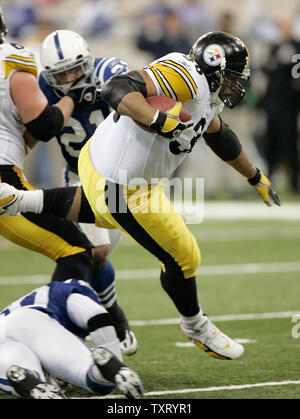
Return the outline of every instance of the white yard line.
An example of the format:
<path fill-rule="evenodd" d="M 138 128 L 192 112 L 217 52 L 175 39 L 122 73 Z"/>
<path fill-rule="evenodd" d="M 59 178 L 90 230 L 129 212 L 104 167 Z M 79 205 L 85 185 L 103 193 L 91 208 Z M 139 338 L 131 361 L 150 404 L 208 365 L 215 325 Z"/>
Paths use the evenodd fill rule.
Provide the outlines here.
<path fill-rule="evenodd" d="M 262 273 L 300 272 L 300 261 L 293 261 L 291 262 L 281 262 L 259 263 L 236 264 L 214 265 L 201 266 L 196 273 L 200 276 L 238 275 L 244 275 Z M 159 278 L 160 273 L 160 269 L 152 268 L 147 269 L 117 270 L 116 275 L 117 280 L 128 280 L 132 279 L 137 280 L 155 278 L 155 279 Z M 23 275 L 19 276 L 0 276 L 0 285 L 41 284 L 50 281 L 50 275 Z"/>
<path fill-rule="evenodd" d="M 184 389 L 174 390 L 154 391 L 145 393 L 144 396 L 145 397 L 157 396 L 182 394 L 204 392 L 211 392 L 228 391 L 249 389 L 254 388 L 269 387 L 291 385 L 300 385 L 300 380 L 289 380 L 287 381 L 271 382 L 267 382 L 248 384 L 234 385 L 213 387 Z M 86 398 L 97 399 L 113 399 L 124 398 L 124 396 L 114 395 L 109 395 L 101 397 L 99 396 L 86 397 Z M 85 398 L 83 397 L 77 397 L 80 398 Z"/>
<path fill-rule="evenodd" d="M 281 207 L 273 206 L 269 208 L 264 205 L 258 198 L 258 202 L 236 201 L 204 201 L 204 210 L 202 215 L 204 220 L 251 220 L 300 220 L 300 203 L 283 203 Z M 194 213 L 197 214 L 196 208 L 199 208 L 199 204 L 187 202 L 183 206 L 183 211 L 181 211 L 183 217 L 186 214 L 190 215 Z M 174 202 L 176 208 L 176 201 L 175 203 Z"/>
<path fill-rule="evenodd" d="M 298 311 L 290 311 L 276 312 L 256 313 L 238 314 L 234 314 L 214 316 L 210 316 L 210 319 L 215 322 L 218 321 L 220 322 L 233 321 L 262 320 L 267 319 L 291 318 L 295 314 L 300 314 L 300 306 Z M 179 318 L 165 318 L 167 319 L 147 320 L 136 320 L 130 321 L 130 326 L 138 326 L 161 325 L 166 325 L 179 324 Z"/>

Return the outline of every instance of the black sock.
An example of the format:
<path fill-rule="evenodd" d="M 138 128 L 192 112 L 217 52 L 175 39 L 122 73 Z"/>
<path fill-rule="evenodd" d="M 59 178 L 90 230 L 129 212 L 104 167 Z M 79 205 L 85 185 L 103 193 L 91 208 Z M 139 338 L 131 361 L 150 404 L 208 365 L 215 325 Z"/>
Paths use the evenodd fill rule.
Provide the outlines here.
<path fill-rule="evenodd" d="M 189 317 L 196 315 L 200 311 L 198 300 L 196 282 L 195 277 L 188 278 L 184 278 L 183 275 L 179 275 L 173 272 L 165 272 L 161 271 L 161 275 L 160 277 L 162 286 L 174 303 L 176 307 L 180 314 L 184 316 Z"/>
<path fill-rule="evenodd" d="M 111 307 L 107 308 L 106 309 L 111 316 L 113 320 L 117 335 L 120 341 L 122 341 L 126 338 L 125 332 L 130 329 L 129 326 L 128 321 L 124 312 L 122 308 L 118 305 L 117 301 L 115 301 L 113 305 Z"/>

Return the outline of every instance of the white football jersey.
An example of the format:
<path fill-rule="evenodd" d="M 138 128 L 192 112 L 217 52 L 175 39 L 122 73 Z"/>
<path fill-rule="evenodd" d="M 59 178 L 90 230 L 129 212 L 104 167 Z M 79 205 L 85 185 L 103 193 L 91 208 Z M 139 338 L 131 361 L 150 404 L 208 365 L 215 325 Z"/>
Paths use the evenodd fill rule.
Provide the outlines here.
<path fill-rule="evenodd" d="M 0 45 L 0 58 L 1 62 L 0 71 L 0 165 L 15 165 L 22 170 L 25 153 L 25 143 L 23 136 L 25 129 L 19 114 L 10 94 L 10 78 L 14 72 L 19 70 L 23 71 L 27 71 L 33 74 L 37 77 L 37 66 L 33 54 L 27 49 L 20 45 L 12 43 L 5 43 Z"/>
<path fill-rule="evenodd" d="M 192 150 L 208 127 L 212 119 L 222 111 L 224 105 L 215 106 L 211 104 L 210 92 L 207 80 L 195 62 L 182 53 L 171 53 L 151 63 L 145 69 L 156 86 L 158 96 L 167 96 L 183 103 L 190 112 L 194 123 L 195 136 L 190 144 L 183 143 L 180 137 L 173 140 L 148 132 L 139 127 L 130 117 L 121 116 L 117 122 L 114 117 L 116 113 L 112 113 L 100 124 L 91 140 L 90 149 L 91 160 L 98 173 L 112 182 L 123 184 L 140 184 L 158 182 L 153 179 L 159 179 L 170 176 Z"/>

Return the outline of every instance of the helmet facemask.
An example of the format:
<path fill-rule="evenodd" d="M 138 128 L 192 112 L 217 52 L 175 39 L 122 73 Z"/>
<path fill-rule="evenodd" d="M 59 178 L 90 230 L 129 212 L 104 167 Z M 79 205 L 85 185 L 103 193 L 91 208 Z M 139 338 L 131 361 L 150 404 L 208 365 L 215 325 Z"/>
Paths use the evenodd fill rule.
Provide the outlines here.
<path fill-rule="evenodd" d="M 207 76 L 208 81 L 211 93 L 211 100 L 213 105 L 219 105 L 223 102 L 228 108 L 233 108 L 241 101 L 245 94 L 245 85 L 248 80 L 250 73 L 249 69 L 245 69 L 242 73 L 232 70 L 226 69 L 226 61 L 223 57 L 221 65 L 221 69 Z"/>
<path fill-rule="evenodd" d="M 88 79 L 91 75 L 93 70 L 93 59 L 90 55 L 85 57 L 81 57 L 71 64 L 68 64 L 55 69 L 46 69 L 41 72 L 46 81 L 51 87 L 55 89 L 56 93 L 60 96 L 61 94 L 65 95 L 71 88 L 73 83 L 80 78 L 83 79 L 75 87 L 83 87 L 88 84 Z M 63 77 L 62 76 L 64 72 L 77 73 L 79 74 L 77 78 L 71 82 L 63 84 L 59 82 L 59 76 Z"/>

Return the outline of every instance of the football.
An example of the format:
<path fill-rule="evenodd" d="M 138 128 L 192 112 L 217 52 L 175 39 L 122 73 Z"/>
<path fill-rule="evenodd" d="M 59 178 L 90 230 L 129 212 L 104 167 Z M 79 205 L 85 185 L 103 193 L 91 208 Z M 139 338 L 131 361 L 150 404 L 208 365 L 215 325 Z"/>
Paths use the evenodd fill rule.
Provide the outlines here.
<path fill-rule="evenodd" d="M 174 99 L 164 96 L 150 96 L 144 99 L 148 102 L 148 104 L 161 111 L 161 112 L 165 112 L 172 108 L 178 101 Z M 179 116 L 179 117 L 182 122 L 186 122 L 190 120 L 191 119 L 191 115 L 187 108 L 186 109 L 183 105 Z M 149 132 L 155 132 L 152 130 L 147 126 L 135 120 L 133 121 L 140 127 Z"/>

